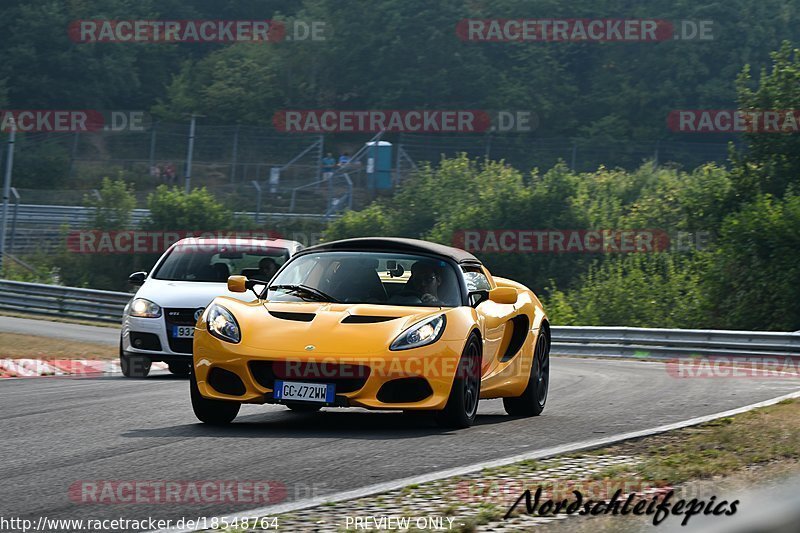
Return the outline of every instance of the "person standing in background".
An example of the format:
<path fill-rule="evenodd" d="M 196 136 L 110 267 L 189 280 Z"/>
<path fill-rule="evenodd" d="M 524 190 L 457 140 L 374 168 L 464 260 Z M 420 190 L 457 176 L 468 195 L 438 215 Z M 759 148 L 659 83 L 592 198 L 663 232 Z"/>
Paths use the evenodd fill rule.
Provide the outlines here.
<path fill-rule="evenodd" d="M 336 161 L 333 157 L 332 153 L 328 152 L 321 162 L 322 164 L 321 171 L 322 169 L 322 180 L 329 180 L 332 178 L 334 170 L 336 165 Z"/>

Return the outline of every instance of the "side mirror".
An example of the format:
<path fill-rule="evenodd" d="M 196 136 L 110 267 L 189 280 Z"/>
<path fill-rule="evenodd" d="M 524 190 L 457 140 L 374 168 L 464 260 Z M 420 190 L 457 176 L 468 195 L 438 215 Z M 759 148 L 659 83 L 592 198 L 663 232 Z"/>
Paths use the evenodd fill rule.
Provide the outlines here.
<path fill-rule="evenodd" d="M 514 304 L 517 300 L 517 290 L 512 287 L 498 287 L 489 291 L 489 299 L 494 302 L 500 304 Z"/>
<path fill-rule="evenodd" d="M 474 291 L 469 293 L 468 296 L 469 305 L 474 308 L 481 304 L 489 299 L 489 291 L 483 290 L 481 291 Z"/>
<path fill-rule="evenodd" d="M 133 273 L 129 276 L 128 281 L 132 285 L 139 286 L 143 285 L 148 274 L 149 273 L 141 271 Z"/>
<path fill-rule="evenodd" d="M 227 281 L 227 287 L 228 291 L 236 293 L 242 293 L 246 292 L 248 288 L 247 283 L 248 279 L 244 276 L 239 275 L 235 275 L 229 277 Z"/>

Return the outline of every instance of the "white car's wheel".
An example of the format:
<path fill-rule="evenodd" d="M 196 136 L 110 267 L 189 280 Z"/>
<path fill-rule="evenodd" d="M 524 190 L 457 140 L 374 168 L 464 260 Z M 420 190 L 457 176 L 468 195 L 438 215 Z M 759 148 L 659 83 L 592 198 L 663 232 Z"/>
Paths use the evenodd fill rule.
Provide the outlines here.
<path fill-rule="evenodd" d="M 124 353 L 122 349 L 122 341 L 120 341 L 120 364 L 122 372 L 125 377 L 140 377 L 138 378 L 146 377 L 149 373 L 151 366 L 151 362 L 149 358 L 142 356 L 135 356 Z"/>

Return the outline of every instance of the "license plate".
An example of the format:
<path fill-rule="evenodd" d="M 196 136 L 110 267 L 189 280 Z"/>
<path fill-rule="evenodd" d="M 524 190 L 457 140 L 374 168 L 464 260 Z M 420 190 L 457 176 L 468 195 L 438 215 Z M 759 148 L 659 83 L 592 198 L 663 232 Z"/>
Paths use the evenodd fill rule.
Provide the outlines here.
<path fill-rule="evenodd" d="M 294 382 L 288 381 L 276 380 L 274 388 L 274 399 L 279 400 L 303 401 L 323 403 L 333 403 L 335 395 L 335 385 L 331 384 Z"/>
<path fill-rule="evenodd" d="M 194 334 L 195 328 L 194 326 L 173 326 L 172 331 L 172 338 L 193 338 Z"/>

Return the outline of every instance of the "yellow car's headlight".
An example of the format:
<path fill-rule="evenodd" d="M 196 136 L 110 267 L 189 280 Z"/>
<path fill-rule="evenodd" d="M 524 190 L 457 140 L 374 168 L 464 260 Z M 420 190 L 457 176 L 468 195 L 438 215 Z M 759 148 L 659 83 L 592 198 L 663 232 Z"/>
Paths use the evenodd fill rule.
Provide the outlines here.
<path fill-rule="evenodd" d="M 230 311 L 223 307 L 217 304 L 213 304 L 207 309 L 206 319 L 208 330 L 212 335 L 222 340 L 233 343 L 239 343 L 241 339 L 240 327 Z"/>
<path fill-rule="evenodd" d="M 436 342 L 441 336 L 445 328 L 446 322 L 446 317 L 442 314 L 426 319 L 411 326 L 402 333 L 394 340 L 390 346 L 390 350 L 396 351 L 410 349 L 424 346 Z"/>
<path fill-rule="evenodd" d="M 131 302 L 130 309 L 130 315 L 135 317 L 146 318 L 157 318 L 161 316 L 162 311 L 160 306 L 153 302 L 143 298 L 137 298 Z"/>

